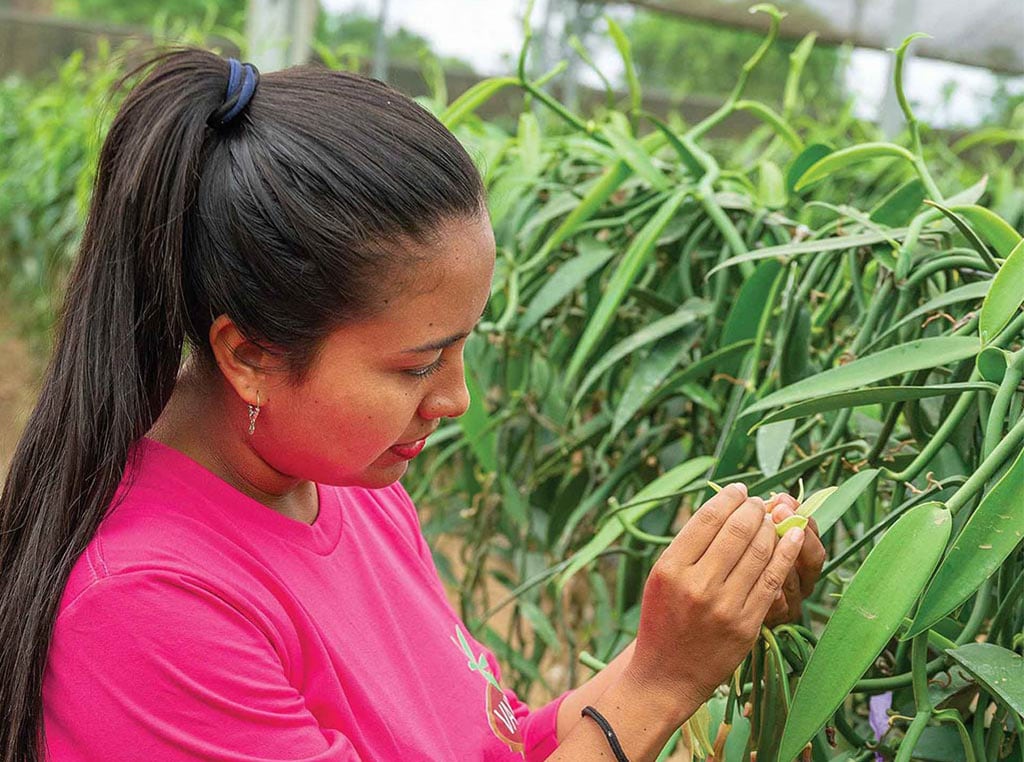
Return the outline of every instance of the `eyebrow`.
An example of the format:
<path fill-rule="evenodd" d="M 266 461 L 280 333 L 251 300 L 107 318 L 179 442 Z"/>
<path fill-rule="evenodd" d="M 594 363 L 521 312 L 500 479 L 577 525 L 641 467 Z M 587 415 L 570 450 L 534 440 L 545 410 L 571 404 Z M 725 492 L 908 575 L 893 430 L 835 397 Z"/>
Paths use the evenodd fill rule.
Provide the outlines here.
<path fill-rule="evenodd" d="M 414 348 L 403 350 L 403 354 L 423 353 L 442 350 L 450 346 L 456 342 L 468 336 L 470 332 L 461 332 Z"/>

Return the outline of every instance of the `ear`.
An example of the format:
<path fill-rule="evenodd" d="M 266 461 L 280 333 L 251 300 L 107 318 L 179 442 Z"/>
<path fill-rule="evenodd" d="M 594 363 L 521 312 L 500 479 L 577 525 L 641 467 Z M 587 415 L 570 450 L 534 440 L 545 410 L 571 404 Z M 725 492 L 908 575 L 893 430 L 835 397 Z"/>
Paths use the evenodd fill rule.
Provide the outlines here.
<path fill-rule="evenodd" d="M 274 359 L 267 351 L 245 337 L 234 322 L 226 314 L 222 314 L 213 321 L 209 331 L 209 339 L 216 363 L 224 377 L 243 401 L 253 405 L 267 403 L 269 396 L 269 374 L 274 365 Z"/>

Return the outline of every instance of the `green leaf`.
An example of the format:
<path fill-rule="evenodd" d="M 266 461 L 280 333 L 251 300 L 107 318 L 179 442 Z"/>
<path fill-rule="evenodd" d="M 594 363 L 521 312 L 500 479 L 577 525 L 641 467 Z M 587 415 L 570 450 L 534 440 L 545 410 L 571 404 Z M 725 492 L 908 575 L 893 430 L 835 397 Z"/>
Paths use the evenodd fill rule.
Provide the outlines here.
<path fill-rule="evenodd" d="M 610 35 L 623 60 L 627 84 L 630 96 L 631 109 L 635 114 L 641 109 L 641 89 L 635 68 L 629 40 L 617 22 L 609 16 L 605 15 L 605 20 L 608 26 Z"/>
<path fill-rule="evenodd" d="M 518 85 L 518 79 L 514 77 L 497 77 L 483 80 L 474 85 L 465 92 L 449 105 L 439 118 L 442 123 L 450 130 L 473 113 L 476 109 L 502 89 L 510 85 Z"/>
<path fill-rule="evenodd" d="M 824 501 L 814 512 L 814 519 L 818 526 L 819 532 L 822 536 L 837 523 L 849 508 L 853 506 L 860 495 L 876 481 L 880 473 L 879 469 L 867 469 L 859 472 L 838 486 L 836 491 L 827 496 Z"/>
<path fill-rule="evenodd" d="M 857 163 L 880 158 L 901 158 L 912 163 L 914 159 L 914 155 L 906 149 L 896 144 L 881 142 L 869 142 L 834 151 L 811 165 L 795 184 L 794 191 L 799 191 L 820 180 L 840 170 Z"/>
<path fill-rule="evenodd" d="M 906 638 L 924 631 L 964 601 L 996 571 L 1024 539 L 1024 512 L 1021 508 L 1021 497 L 1024 493 L 1024 452 L 1022 452 L 1010 468 L 985 497 L 964 526 L 937 572 L 923 599 Z"/>
<path fill-rule="evenodd" d="M 714 459 L 709 457 L 698 457 L 680 464 L 657 478 L 638 492 L 621 511 L 621 515 L 629 522 L 634 523 L 655 508 L 704 476 L 714 465 Z M 570 563 L 559 578 L 558 587 L 560 590 L 571 577 L 594 560 L 599 554 L 610 546 L 624 531 L 621 522 L 613 519 L 606 522 L 593 538 L 575 553 Z"/>
<path fill-rule="evenodd" d="M 517 133 L 520 157 L 521 172 L 525 179 L 533 180 L 542 172 L 542 157 L 540 125 L 535 115 L 531 112 L 524 112 L 520 114 Z"/>
<path fill-rule="evenodd" d="M 521 598 L 516 602 L 536 634 L 553 652 L 559 652 L 562 647 L 561 640 L 550 620 L 537 605 L 527 600 Z"/>
<path fill-rule="evenodd" d="M 983 175 L 980 180 L 973 185 L 945 199 L 945 202 L 948 207 L 976 204 L 986 192 L 988 183 L 988 175 Z"/>
<path fill-rule="evenodd" d="M 950 211 L 956 213 L 969 223 L 988 244 L 992 246 L 1001 257 L 1006 258 L 1022 240 L 1022 236 L 997 214 L 989 209 L 976 205 L 959 205 L 950 207 Z"/>
<path fill-rule="evenodd" d="M 993 390 L 992 383 L 964 382 L 963 383 L 937 384 L 926 386 L 879 386 L 862 388 L 814 397 L 786 407 L 762 419 L 754 429 L 784 421 L 830 411 L 857 407 L 873 404 L 883 404 L 942 396 L 957 395 L 970 391 Z"/>
<path fill-rule="evenodd" d="M 580 252 L 576 257 L 561 265 L 557 271 L 546 279 L 542 287 L 533 298 L 524 314 L 518 321 L 517 332 L 521 337 L 552 309 L 570 294 L 582 285 L 591 275 L 605 265 L 615 253 L 611 247 L 592 238 L 580 240 L 577 246 Z"/>
<path fill-rule="evenodd" d="M 457 420 L 474 455 L 483 470 L 490 473 L 498 472 L 497 453 L 497 438 L 485 404 L 483 391 L 474 373 L 468 364 L 465 367 L 465 379 L 470 398 L 469 408 Z"/>
<path fill-rule="evenodd" d="M 582 225 L 601 209 L 611 196 L 631 174 L 630 166 L 625 161 L 617 161 L 593 184 L 580 201 L 579 205 L 568 215 L 536 254 L 531 257 L 528 264 L 532 266 L 545 261 L 552 251 L 574 235 Z"/>
<path fill-rule="evenodd" d="M 796 184 L 809 168 L 834 151 L 833 147 L 827 144 L 815 143 L 806 147 L 792 162 L 787 173 L 787 187 L 790 192 L 794 191 Z"/>
<path fill-rule="evenodd" d="M 897 188 L 885 197 L 870 214 L 870 219 L 874 222 L 891 227 L 895 227 L 908 225 L 920 208 L 926 196 L 926 192 L 922 182 L 918 178 L 913 178 Z"/>
<path fill-rule="evenodd" d="M 763 204 L 770 209 L 777 209 L 786 205 L 787 197 L 784 180 L 781 171 L 777 165 L 769 160 L 763 160 L 759 165 L 759 196 Z"/>
<path fill-rule="evenodd" d="M 982 306 L 979 322 L 979 331 L 983 342 L 987 343 L 993 340 L 1010 321 L 1024 302 L 1024 239 L 1014 249 L 997 272 Z"/>
<path fill-rule="evenodd" d="M 961 216 L 949 208 L 931 200 L 926 200 L 924 203 L 937 209 L 952 222 L 986 263 L 991 271 L 996 272 L 997 266 L 990 251 L 974 230 Z"/>
<path fill-rule="evenodd" d="M 662 383 L 678 362 L 682 354 L 682 348 L 672 341 L 665 345 L 656 347 L 638 366 L 629 379 L 615 409 L 610 436 L 614 437 L 633 417 L 656 392 Z"/>
<path fill-rule="evenodd" d="M 674 313 L 651 323 L 615 345 L 598 360 L 588 372 L 574 395 L 573 406 L 577 405 L 589 388 L 610 368 L 617 362 L 630 354 L 659 339 L 683 328 L 710 314 L 712 304 L 705 302 L 687 302 Z"/>
<path fill-rule="evenodd" d="M 756 450 L 758 466 L 765 475 L 769 476 L 778 472 L 787 450 L 794 427 L 796 421 L 783 421 L 758 428 L 756 439 Z"/>
<path fill-rule="evenodd" d="M 662 205 L 633 239 L 629 247 L 605 288 L 604 296 L 598 304 L 583 333 L 566 371 L 565 380 L 568 385 L 577 376 L 596 345 L 603 337 L 617 310 L 644 263 L 654 250 L 658 237 L 691 191 L 689 187 L 684 186 L 675 191 Z"/>
<path fill-rule="evenodd" d="M 720 341 L 721 345 L 729 345 L 747 339 L 756 338 L 759 326 L 765 318 L 765 312 L 774 308 L 770 302 L 783 268 L 779 261 L 766 261 L 759 264 L 750 277 L 745 278 L 726 317 L 723 327 Z M 740 371 L 740 360 L 729 363 L 723 363 L 718 371 L 735 377 Z"/>
<path fill-rule="evenodd" d="M 991 280 L 982 280 L 957 287 L 941 293 L 906 315 L 887 329 L 881 336 L 886 337 L 908 322 L 942 310 L 951 305 L 966 301 L 971 302 L 984 299 L 988 292 L 992 282 Z"/>
<path fill-rule="evenodd" d="M 807 517 L 813 517 L 818 509 L 833 495 L 837 492 L 839 488 L 834 486 L 821 489 L 817 491 L 804 500 L 798 509 L 796 515 Z"/>
<path fill-rule="evenodd" d="M 991 693 L 999 698 L 1018 714 L 1024 717 L 1024 657 L 992 643 L 970 643 L 955 649 L 951 649 L 946 652 Z"/>
<path fill-rule="evenodd" d="M 842 366 L 831 369 L 783 388 L 759 400 L 744 412 L 749 413 L 808 400 L 853 389 L 906 373 L 932 368 L 974 357 L 982 349 L 978 340 L 971 337 L 950 336 L 920 339 L 883 350 L 877 353 L 860 358 Z"/>
<path fill-rule="evenodd" d="M 626 134 L 609 123 L 603 127 L 600 132 L 607 139 L 621 160 L 627 163 L 636 174 L 644 178 L 654 188 L 658 190 L 667 190 L 671 187 L 667 176 L 655 166 L 650 156 L 636 139 Z"/>
<path fill-rule="evenodd" d="M 645 117 L 651 121 L 677 153 L 685 166 L 694 179 L 700 179 L 706 173 L 706 169 L 698 157 L 700 150 L 685 138 L 676 135 L 670 126 L 656 116 L 645 112 Z"/>
<path fill-rule="evenodd" d="M 847 250 L 902 239 L 908 231 L 904 228 L 880 232 L 873 232 L 817 239 L 785 244 L 757 249 L 726 259 L 708 271 L 707 278 L 719 271 L 746 262 L 774 258 L 784 258 L 804 255 Z"/>
<path fill-rule="evenodd" d="M 893 525 L 869 554 L 839 601 L 798 682 L 781 743 L 778 759 L 789 760 L 797 758 L 805 745 L 829 719 L 895 633 L 930 577 L 947 543 L 952 525 L 950 513 L 940 503 L 928 503 L 909 510 Z"/>
<path fill-rule="evenodd" d="M 1011 360 L 1011 355 L 1005 350 L 997 347 L 989 346 L 982 350 L 977 359 L 976 366 L 981 377 L 986 381 L 995 384 L 1001 383 Z"/>
<path fill-rule="evenodd" d="M 803 151 L 803 143 L 797 134 L 782 116 L 766 105 L 758 101 L 746 100 L 739 100 L 734 105 L 735 109 L 748 111 L 769 126 L 795 151 Z"/>

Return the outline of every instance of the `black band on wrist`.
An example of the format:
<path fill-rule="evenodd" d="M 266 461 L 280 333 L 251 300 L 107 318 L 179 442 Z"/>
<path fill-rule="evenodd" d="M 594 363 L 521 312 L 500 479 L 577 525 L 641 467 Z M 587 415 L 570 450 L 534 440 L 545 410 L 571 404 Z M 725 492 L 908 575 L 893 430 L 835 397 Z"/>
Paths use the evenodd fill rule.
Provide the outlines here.
<path fill-rule="evenodd" d="M 630 762 L 622 748 L 613 729 L 606 719 L 592 706 L 585 706 L 581 712 L 581 716 L 592 718 L 605 735 L 617 762 Z"/>

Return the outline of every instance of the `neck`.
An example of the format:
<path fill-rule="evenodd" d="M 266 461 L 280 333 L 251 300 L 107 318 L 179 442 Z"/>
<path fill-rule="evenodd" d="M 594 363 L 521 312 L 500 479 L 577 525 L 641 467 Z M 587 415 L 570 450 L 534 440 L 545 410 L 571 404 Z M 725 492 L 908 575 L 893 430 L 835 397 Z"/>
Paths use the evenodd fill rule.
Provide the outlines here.
<path fill-rule="evenodd" d="M 314 521 L 318 510 L 315 484 L 278 472 L 257 453 L 254 442 L 247 432 L 248 414 L 247 406 L 218 372 L 203 371 L 191 356 L 184 363 L 169 401 L 147 436 L 183 453 L 247 496 L 291 518 L 309 523 Z"/>

